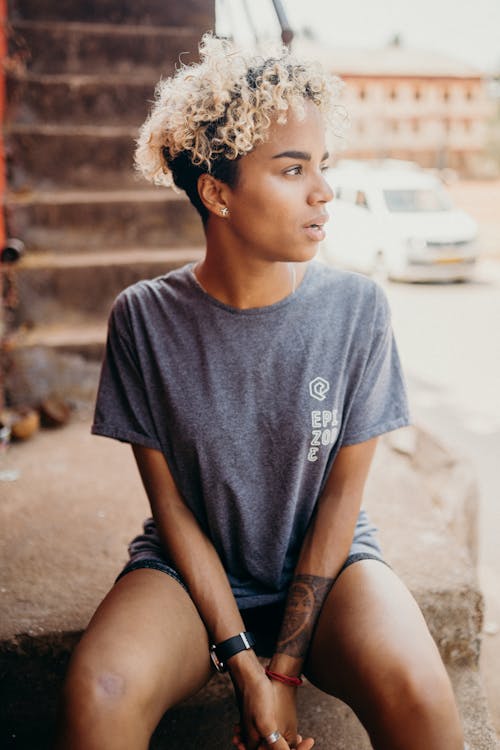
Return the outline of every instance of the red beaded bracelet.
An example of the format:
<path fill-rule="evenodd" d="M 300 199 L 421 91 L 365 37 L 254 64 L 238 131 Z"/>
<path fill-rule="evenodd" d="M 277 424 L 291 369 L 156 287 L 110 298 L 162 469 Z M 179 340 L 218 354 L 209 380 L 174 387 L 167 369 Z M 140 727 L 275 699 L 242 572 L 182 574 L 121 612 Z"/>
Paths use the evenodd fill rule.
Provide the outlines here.
<path fill-rule="evenodd" d="M 303 684 L 303 680 L 299 677 L 295 677 L 287 675 L 283 675 L 270 670 L 271 669 L 266 668 L 265 673 L 269 678 L 283 683 L 290 686 L 299 686 Z"/>

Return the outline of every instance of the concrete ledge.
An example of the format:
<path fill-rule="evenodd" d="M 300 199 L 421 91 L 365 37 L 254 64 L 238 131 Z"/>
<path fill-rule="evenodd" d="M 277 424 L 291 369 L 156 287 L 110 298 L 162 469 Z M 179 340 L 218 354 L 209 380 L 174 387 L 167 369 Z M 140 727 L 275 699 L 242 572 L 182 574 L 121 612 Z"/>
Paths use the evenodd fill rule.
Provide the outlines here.
<path fill-rule="evenodd" d="M 104 346 L 103 341 L 74 342 L 70 352 L 50 346 L 34 346 L 17 349 L 3 356 L 8 363 L 8 372 L 4 384 L 5 393 L 10 404 L 17 407 L 36 406 L 43 400 L 52 396 L 65 400 L 75 406 L 87 405 L 95 400 L 101 366 L 100 361 Z"/>
<path fill-rule="evenodd" d="M 6 490 L 0 509 L 0 525 L 3 530 L 0 590 L 3 616 L 0 626 L 0 705 L 7 734 L 18 734 L 17 750 L 42 750 L 44 733 L 50 732 L 56 697 L 70 650 L 125 559 L 125 546 L 149 510 L 128 446 L 88 435 L 88 419 L 74 422 L 60 432 L 41 432 L 28 443 L 15 445 L 7 455 L 9 465 L 21 472 L 18 481 L 1 486 Z M 367 508 L 380 527 L 387 558 L 419 600 L 443 656 L 453 676 L 472 748 L 495 748 L 476 672 L 482 611 L 482 603 L 472 562 L 474 544 L 465 545 L 456 531 L 464 524 L 464 502 L 458 485 L 452 504 L 450 492 L 443 494 L 435 482 L 438 471 L 450 486 L 464 469 L 445 452 L 437 453 L 432 438 L 418 430 L 410 430 L 402 444 L 389 435 L 381 440 L 367 494 Z M 158 730 L 155 749 L 172 748 L 198 746 L 193 733 L 206 726 L 206 750 L 220 748 L 230 734 L 234 708 L 220 684 L 213 682 L 207 691 L 170 713 Z M 322 736 L 317 748 L 367 748 L 363 732 L 343 705 L 338 706 L 311 689 L 302 692 L 304 729 Z M 425 480 L 419 467 L 426 449 L 435 457 L 434 467 L 428 465 Z M 37 745 L 20 744 L 21 727 L 26 727 L 26 743 L 36 729 Z M 170 731 L 174 725 L 178 739 L 171 743 Z M 466 486 L 471 513 L 471 482 Z M 345 737 L 338 727 L 345 724 Z"/>
<path fill-rule="evenodd" d="M 223 747 L 230 747 L 232 728 L 238 716 L 231 684 L 227 676 L 217 676 L 198 694 L 166 714 L 156 730 L 149 750 L 181 750 L 200 747 L 200 733 L 203 732 L 203 750 L 219 750 Z M 46 718 L 54 715 L 54 696 L 64 671 L 65 661 L 57 661 L 57 653 L 49 651 L 44 658 L 37 654 L 38 671 L 23 674 L 35 682 L 38 691 L 14 690 L 17 696 L 25 696 L 16 704 L 16 718 L 6 718 L 1 735 L 2 747 L 18 750 L 49 750 L 53 723 Z M 307 683 L 298 693 L 299 726 L 304 735 L 315 737 L 317 750 L 370 750 L 371 746 L 367 734 L 357 718 L 347 705 L 323 693 Z M 500 744 L 491 726 L 478 672 L 472 667 L 448 669 L 461 714 L 466 739 L 471 750 L 500 750 Z M 65 648 L 72 646 L 73 639 L 68 639 Z M 8 700 L 9 696 L 2 695 L 2 690 L 0 697 Z"/>
<path fill-rule="evenodd" d="M 444 660 L 449 663 L 477 663 L 479 652 L 479 637 L 483 616 L 483 605 L 473 561 L 477 554 L 476 521 L 479 497 L 472 471 L 468 465 L 456 459 L 428 433 L 412 427 L 386 435 L 380 442 L 367 488 L 365 504 L 372 518 L 380 528 L 380 535 L 386 558 L 406 583 L 419 603 Z"/>
<path fill-rule="evenodd" d="M 200 694 L 168 714 L 158 727 L 150 750 L 182 750 L 187 747 L 198 747 L 200 742 L 199 727 L 204 727 L 203 750 L 216 750 L 230 746 L 231 730 L 237 715 L 230 683 L 214 685 L 214 679 Z M 300 728 L 305 736 L 312 736 L 316 739 L 315 748 L 319 750 L 370 750 L 371 745 L 364 729 L 351 709 L 342 702 L 327 696 L 308 683 L 298 694 Z M 448 670 L 461 712 L 466 740 L 472 750 L 498 750 L 500 745 L 489 723 L 478 672 L 471 668 L 455 669 Z"/>

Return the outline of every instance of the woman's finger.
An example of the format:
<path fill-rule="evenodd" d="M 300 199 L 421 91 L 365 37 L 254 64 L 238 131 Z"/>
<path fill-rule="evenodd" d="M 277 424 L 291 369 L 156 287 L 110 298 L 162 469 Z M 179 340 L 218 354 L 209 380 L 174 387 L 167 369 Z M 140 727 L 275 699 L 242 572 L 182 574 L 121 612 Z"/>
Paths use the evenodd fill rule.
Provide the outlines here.
<path fill-rule="evenodd" d="M 290 746 L 284 737 L 278 732 L 273 732 L 272 735 L 278 734 L 279 736 L 276 740 L 272 739 L 270 734 L 263 738 L 264 742 L 263 745 L 266 750 L 270 748 L 273 750 L 290 750 Z"/>
<path fill-rule="evenodd" d="M 232 743 L 236 750 L 246 750 L 246 747 L 241 738 L 242 737 L 238 735 L 234 735 L 232 738 Z"/>
<path fill-rule="evenodd" d="M 233 732 L 232 743 L 236 750 L 247 750 L 242 738 L 242 731 L 241 726 L 238 722 L 234 725 Z"/>
<path fill-rule="evenodd" d="M 315 740 L 312 738 L 308 738 L 304 739 L 300 738 L 300 741 L 297 746 L 297 750 L 312 750 L 310 749 L 314 746 Z"/>

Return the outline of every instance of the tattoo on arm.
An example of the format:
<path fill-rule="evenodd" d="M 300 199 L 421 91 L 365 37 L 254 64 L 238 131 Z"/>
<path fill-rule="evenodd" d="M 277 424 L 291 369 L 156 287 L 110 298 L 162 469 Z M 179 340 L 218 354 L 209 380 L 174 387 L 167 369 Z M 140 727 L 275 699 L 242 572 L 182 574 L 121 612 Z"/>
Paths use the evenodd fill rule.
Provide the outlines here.
<path fill-rule="evenodd" d="M 334 579 L 311 575 L 299 575 L 295 576 L 290 586 L 283 620 L 277 645 L 276 652 L 299 658 L 305 658 L 316 622 L 324 602 L 332 586 Z"/>

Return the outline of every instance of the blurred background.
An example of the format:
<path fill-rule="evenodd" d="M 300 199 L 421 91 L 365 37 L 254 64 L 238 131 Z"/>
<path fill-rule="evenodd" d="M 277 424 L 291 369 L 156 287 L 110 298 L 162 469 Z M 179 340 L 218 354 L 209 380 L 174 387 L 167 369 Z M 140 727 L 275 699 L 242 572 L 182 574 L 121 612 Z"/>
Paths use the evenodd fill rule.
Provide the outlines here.
<path fill-rule="evenodd" d="M 63 426 L 74 418 L 88 424 L 104 346 L 107 313 L 117 292 L 139 278 L 152 277 L 201 256 L 204 241 L 198 219 L 185 199 L 172 191 L 146 186 L 132 169 L 133 140 L 148 111 L 158 77 L 171 74 L 179 62 L 195 61 L 200 36 L 208 29 L 264 54 L 281 39 L 300 55 L 317 59 L 345 82 L 340 101 L 348 115 L 347 129 L 337 138 L 329 177 L 336 192 L 328 236 L 320 253 L 321 261 L 374 275 L 386 289 L 410 394 L 413 417 L 474 467 L 480 496 L 478 573 L 486 601 L 481 664 L 496 728 L 500 733 L 500 549 L 497 538 L 500 515 L 500 497 L 497 468 L 500 451 L 500 107 L 500 4 L 495 0 L 458 4 L 449 0 L 386 0 L 338 2 L 334 0 L 219 0 L 215 2 L 99 1 L 0 0 L 2 73 L 0 93 L 3 138 L 0 147 L 0 261 L 2 304 L 0 308 L 0 495 L 10 498 L 29 474 L 21 453 L 35 452 L 39 426 Z"/>

